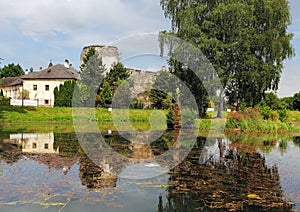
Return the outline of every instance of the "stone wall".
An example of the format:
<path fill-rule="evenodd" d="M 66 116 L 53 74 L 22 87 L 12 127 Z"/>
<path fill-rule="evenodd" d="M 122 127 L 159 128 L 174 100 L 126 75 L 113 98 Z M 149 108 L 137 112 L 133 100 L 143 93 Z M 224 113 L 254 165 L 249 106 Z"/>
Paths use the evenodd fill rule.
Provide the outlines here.
<path fill-rule="evenodd" d="M 83 63 L 83 59 L 86 54 L 89 50 L 91 48 L 95 48 L 96 51 L 102 59 L 102 62 L 105 66 L 106 70 L 109 71 L 114 63 L 118 63 L 119 61 L 119 55 L 118 48 L 113 46 L 95 45 L 91 45 L 83 48 L 83 49 L 80 56 L 80 62 L 81 66 Z"/>
<path fill-rule="evenodd" d="M 139 70 L 132 69 L 128 69 L 130 75 L 129 79 L 133 82 L 133 87 L 131 90 L 133 98 L 134 97 L 145 92 L 146 91 L 150 91 L 153 86 L 154 83 L 159 72 L 151 72 Z"/>

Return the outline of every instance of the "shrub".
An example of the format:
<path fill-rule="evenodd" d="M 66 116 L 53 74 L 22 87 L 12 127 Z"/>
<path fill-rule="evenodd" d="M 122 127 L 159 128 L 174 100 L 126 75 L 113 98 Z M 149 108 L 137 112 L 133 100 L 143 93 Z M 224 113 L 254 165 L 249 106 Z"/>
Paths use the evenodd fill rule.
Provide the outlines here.
<path fill-rule="evenodd" d="M 258 109 L 257 108 L 253 108 L 249 107 L 251 108 L 245 108 L 243 112 L 243 113 L 245 117 L 245 118 L 252 119 L 261 119 L 262 117 Z"/>
<path fill-rule="evenodd" d="M 287 114 L 287 110 L 285 109 L 280 109 L 282 110 L 278 110 L 279 118 L 280 121 L 286 121 L 288 116 Z"/>
<path fill-rule="evenodd" d="M 261 106 L 259 110 L 260 110 L 260 112 L 264 119 L 266 119 L 266 120 L 270 118 L 271 116 L 271 108 L 268 106 Z"/>
<path fill-rule="evenodd" d="M 232 111 L 234 112 L 230 113 L 228 118 L 230 119 L 241 120 L 245 118 L 245 117 L 242 113 L 237 111 Z"/>
<path fill-rule="evenodd" d="M 279 113 L 278 115 L 277 111 L 271 111 L 270 115 L 270 119 L 273 121 L 278 121 L 279 119 Z"/>
<path fill-rule="evenodd" d="M 173 129 L 175 124 L 175 114 L 173 110 L 174 109 L 169 109 L 167 115 L 166 114 L 167 120 L 167 125 L 168 129 Z"/>
<path fill-rule="evenodd" d="M 144 107 L 144 101 L 141 99 L 135 97 L 135 99 L 134 97 L 130 105 L 130 108 L 135 109 L 143 109 Z"/>
<path fill-rule="evenodd" d="M 193 111 L 189 109 L 183 109 L 181 113 L 182 121 L 182 125 L 185 126 L 191 126 L 195 124 L 196 116 L 197 116 L 195 111 Z"/>
<path fill-rule="evenodd" d="M 0 105 L 10 105 L 10 99 L 8 98 L 6 98 L 2 96 L 0 96 Z"/>

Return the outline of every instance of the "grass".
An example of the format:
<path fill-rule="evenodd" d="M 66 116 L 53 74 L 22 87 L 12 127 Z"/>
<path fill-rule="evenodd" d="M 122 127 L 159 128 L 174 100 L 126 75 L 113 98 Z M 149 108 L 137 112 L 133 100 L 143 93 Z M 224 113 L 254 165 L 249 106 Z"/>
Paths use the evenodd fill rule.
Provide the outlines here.
<path fill-rule="evenodd" d="M 82 121 L 106 121 L 110 122 L 114 120 L 115 121 L 129 121 L 148 122 L 149 120 L 156 121 L 165 121 L 165 117 L 166 111 L 140 110 L 129 110 L 129 117 L 126 113 L 126 110 L 113 110 L 114 117 L 111 115 L 113 114 L 106 109 L 102 108 L 91 109 L 89 108 L 75 108 L 74 114 L 72 108 L 54 107 L 55 108 L 41 107 L 22 107 L 0 106 L 0 118 L 2 123 L 21 122 L 51 122 L 72 121 L 75 119 Z"/>
<path fill-rule="evenodd" d="M 109 130 L 116 130 L 120 131 L 135 130 L 141 131 L 156 130 L 162 130 L 166 129 L 166 120 L 165 115 L 166 111 L 140 110 L 129 110 L 129 114 L 126 114 L 126 110 L 113 110 L 113 114 L 106 109 L 100 108 L 91 109 L 87 108 L 78 108 L 73 111 L 72 108 L 67 108 L 57 107 L 53 108 L 43 107 L 22 107 L 0 106 L 0 127 L 1 131 L 14 132 L 70 132 L 74 132 L 74 121 L 80 126 L 79 130 L 89 132 L 99 130 L 102 132 L 106 132 Z"/>
<path fill-rule="evenodd" d="M 127 110 L 115 109 L 112 114 L 107 109 L 99 108 L 79 108 L 75 109 L 58 107 L 53 108 L 43 107 L 22 107 L 0 106 L 0 125 L 1 130 L 8 129 L 15 131 L 24 130 L 58 131 L 65 131 L 70 132 L 74 131 L 73 121 L 79 122 L 83 122 L 82 128 L 87 130 L 92 127 L 89 125 L 94 122 L 97 123 L 98 127 L 101 131 L 112 130 L 138 130 L 142 131 L 153 130 L 162 130 L 166 129 L 166 116 L 167 111 L 157 110 L 136 110 L 138 109 Z M 247 116 L 239 114 L 234 115 L 226 113 L 227 118 L 221 119 L 215 118 L 216 113 L 209 114 L 210 118 L 198 120 L 199 132 L 198 134 L 204 136 L 212 133 L 218 135 L 226 131 L 238 130 L 248 132 L 255 132 L 300 131 L 300 111 L 287 111 L 288 116 L 285 122 L 266 120 L 262 119 L 255 111 L 249 110 Z"/>

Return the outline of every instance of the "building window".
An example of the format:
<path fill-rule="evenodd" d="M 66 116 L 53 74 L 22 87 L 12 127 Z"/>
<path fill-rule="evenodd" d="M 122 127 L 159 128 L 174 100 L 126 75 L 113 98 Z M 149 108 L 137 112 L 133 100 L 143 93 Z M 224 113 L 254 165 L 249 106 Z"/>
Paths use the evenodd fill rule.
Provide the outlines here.
<path fill-rule="evenodd" d="M 44 144 L 44 149 L 49 149 L 49 144 L 47 143 Z"/>
<path fill-rule="evenodd" d="M 32 143 L 32 149 L 36 149 L 37 147 L 37 143 Z"/>
<path fill-rule="evenodd" d="M 49 100 L 44 100 L 44 104 L 47 105 L 49 104 Z"/>
<path fill-rule="evenodd" d="M 37 91 L 37 85 L 33 85 L 33 90 L 36 91 Z"/>
<path fill-rule="evenodd" d="M 45 85 L 45 90 L 48 91 L 49 91 L 49 85 Z"/>

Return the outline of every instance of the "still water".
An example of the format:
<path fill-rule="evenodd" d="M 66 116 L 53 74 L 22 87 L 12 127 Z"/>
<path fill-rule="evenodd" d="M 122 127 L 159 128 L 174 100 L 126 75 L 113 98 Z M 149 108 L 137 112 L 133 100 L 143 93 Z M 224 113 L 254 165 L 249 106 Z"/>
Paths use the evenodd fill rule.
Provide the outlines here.
<path fill-rule="evenodd" d="M 131 211 L 203 211 L 252 210 L 259 208 L 286 211 L 290 201 L 295 203 L 291 211 L 300 211 L 300 138 L 289 136 L 284 137 L 242 136 L 234 136 L 210 138 L 199 137 L 193 146 L 188 148 L 189 152 L 186 158 L 175 166 L 166 171 L 160 171 L 164 165 L 164 160 L 153 163 L 148 160 L 169 151 L 176 142 L 178 131 L 166 131 L 156 141 L 149 143 L 133 143 L 118 134 L 106 135 L 105 142 L 112 150 L 125 158 L 138 159 L 145 162 L 133 163 L 122 163 L 126 160 L 119 160 L 104 153 L 98 154 L 100 159 L 96 161 L 84 152 L 75 133 L 20 133 L 12 132 L 0 134 L 0 211 Z"/>

